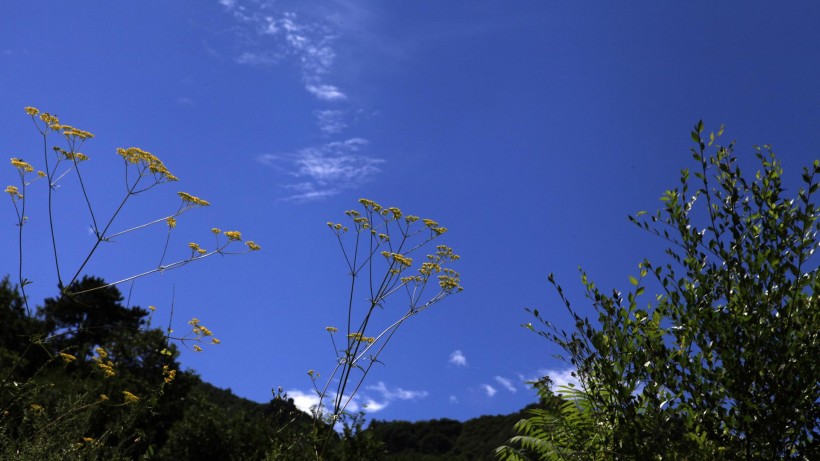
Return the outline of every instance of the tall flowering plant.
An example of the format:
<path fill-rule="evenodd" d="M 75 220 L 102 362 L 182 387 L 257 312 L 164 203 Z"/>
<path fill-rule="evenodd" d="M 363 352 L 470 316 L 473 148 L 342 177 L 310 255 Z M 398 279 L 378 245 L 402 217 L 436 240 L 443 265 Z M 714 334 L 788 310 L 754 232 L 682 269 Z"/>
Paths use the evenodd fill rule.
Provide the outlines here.
<path fill-rule="evenodd" d="M 335 424 L 342 416 L 389 341 L 404 322 L 454 293 L 462 291 L 460 274 L 448 266 L 460 258 L 450 247 L 442 244 L 435 246 L 435 250 L 425 255 L 425 250 L 448 231 L 435 220 L 404 214 L 399 208 L 382 206 L 372 200 L 360 199 L 361 210 L 348 210 L 346 223 L 327 222 L 328 226 L 338 240 L 350 280 L 346 306 L 346 320 L 342 326 L 326 326 L 335 352 L 335 365 L 329 376 L 320 384 L 320 375 L 313 370 L 308 371 L 319 398 L 319 404 L 314 412 L 316 423 L 323 417 Z M 387 309 L 388 299 L 399 306 L 398 313 L 386 322 L 379 322 L 374 318 L 377 311 L 388 314 L 397 310 Z M 365 303 L 357 303 L 362 294 Z"/>

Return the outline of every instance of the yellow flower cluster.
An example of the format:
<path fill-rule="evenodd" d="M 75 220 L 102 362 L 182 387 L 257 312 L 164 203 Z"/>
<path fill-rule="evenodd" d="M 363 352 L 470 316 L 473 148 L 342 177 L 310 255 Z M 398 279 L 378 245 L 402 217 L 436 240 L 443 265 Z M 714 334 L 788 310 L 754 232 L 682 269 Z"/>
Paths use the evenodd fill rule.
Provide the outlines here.
<path fill-rule="evenodd" d="M 168 217 L 167 219 L 166 217 L 166 222 L 170 230 L 176 227 L 176 221 L 175 217 Z"/>
<path fill-rule="evenodd" d="M 208 252 L 204 249 L 200 247 L 197 243 L 192 242 L 187 245 L 191 248 L 192 252 L 197 252 L 200 256 Z"/>
<path fill-rule="evenodd" d="M 200 320 L 196 318 L 192 318 L 188 323 L 193 326 L 192 332 L 198 337 L 202 337 L 213 336 L 212 332 L 208 328 L 203 325 L 201 325 Z"/>
<path fill-rule="evenodd" d="M 107 378 L 112 377 L 116 375 L 114 368 L 114 364 L 111 360 L 105 361 L 108 356 L 107 351 L 101 347 L 97 347 L 95 350 L 98 355 L 92 359 L 97 363 L 97 367 L 104 371 L 104 376 Z"/>
<path fill-rule="evenodd" d="M 447 228 L 439 226 L 439 223 L 431 219 L 424 219 L 422 220 L 426 227 L 430 228 L 436 235 L 440 235 L 447 232 Z"/>
<path fill-rule="evenodd" d="M 18 158 L 11 158 L 11 165 L 25 173 L 32 172 L 34 171 L 34 168 L 28 163 Z"/>
<path fill-rule="evenodd" d="M 385 258 L 390 259 L 398 263 L 402 266 L 407 267 L 412 266 L 413 259 L 401 254 L 385 251 L 380 252 Z"/>
<path fill-rule="evenodd" d="M 246 245 L 249 249 L 249 251 L 256 251 L 261 250 L 261 246 L 257 244 L 253 241 L 249 241 L 245 242 Z"/>
<path fill-rule="evenodd" d="M 49 126 L 58 125 L 59 121 L 57 117 L 48 113 L 39 113 L 39 118 Z"/>
<path fill-rule="evenodd" d="M 325 328 L 329 333 L 334 333 L 338 331 L 338 328 L 331 326 L 329 326 Z"/>
<path fill-rule="evenodd" d="M 116 375 L 114 368 L 114 363 L 110 361 L 105 361 L 105 362 L 98 358 L 93 359 L 97 362 L 98 368 L 102 369 L 105 377 L 107 378 L 112 377 Z"/>
<path fill-rule="evenodd" d="M 423 275 L 429 277 L 433 273 L 439 273 L 442 269 L 440 265 L 436 263 L 432 262 L 424 262 L 420 268 L 419 267 L 419 272 Z"/>
<path fill-rule="evenodd" d="M 211 204 L 207 201 L 192 195 L 185 192 L 177 192 L 177 193 L 185 204 L 203 206 L 208 206 Z"/>
<path fill-rule="evenodd" d="M 337 235 L 341 235 L 340 234 L 348 231 L 348 228 L 339 223 L 327 222 L 327 226 L 332 230 L 335 231 Z"/>
<path fill-rule="evenodd" d="M 74 355 L 68 354 L 69 353 L 60 352 L 60 356 L 64 362 L 65 364 L 69 364 L 77 359 Z"/>
<path fill-rule="evenodd" d="M 67 151 L 56 146 L 53 147 L 54 151 L 61 155 L 66 159 L 70 160 L 83 161 L 88 160 L 88 157 L 83 153 Z"/>
<path fill-rule="evenodd" d="M 33 117 L 38 116 L 51 129 L 55 131 L 62 131 L 62 134 L 69 138 L 73 137 L 83 140 L 95 137 L 92 133 L 67 125 L 60 124 L 57 117 L 48 113 L 40 113 L 39 109 L 29 106 L 23 108 L 27 114 Z"/>
<path fill-rule="evenodd" d="M 5 192 L 9 194 L 12 198 L 13 199 L 22 199 L 23 195 L 19 193 L 18 188 L 15 186 L 10 186 L 12 185 L 5 187 Z"/>
<path fill-rule="evenodd" d="M 437 248 L 436 256 L 442 260 L 446 260 L 455 261 L 460 259 L 460 256 L 454 253 L 454 251 L 449 247 L 445 245 L 438 245 Z"/>
<path fill-rule="evenodd" d="M 226 231 L 223 233 L 229 240 L 230 241 L 241 241 L 241 233 L 238 231 Z"/>
<path fill-rule="evenodd" d="M 365 342 L 369 344 L 375 343 L 376 339 L 377 338 L 364 336 L 363 335 L 362 333 L 350 333 L 352 334 L 348 334 L 348 338 L 349 338 L 355 341 L 361 342 Z"/>
<path fill-rule="evenodd" d="M 160 159 L 151 153 L 135 147 L 129 148 L 117 148 L 117 152 L 127 163 L 134 164 L 140 164 L 156 175 L 159 175 L 160 179 L 164 179 L 167 181 L 176 181 L 179 179 L 170 172 Z"/>
<path fill-rule="evenodd" d="M 44 407 L 38 404 L 31 404 L 30 407 L 34 412 L 40 413 L 44 412 Z"/>
<path fill-rule="evenodd" d="M 123 396 L 124 398 L 125 404 L 130 404 L 137 403 L 140 399 L 139 397 L 132 393 L 128 391 L 122 391 Z"/>
<path fill-rule="evenodd" d="M 170 369 L 168 365 L 164 365 L 163 368 L 163 377 L 165 384 L 169 384 L 175 379 L 177 371 L 173 369 Z"/>
<path fill-rule="evenodd" d="M 393 219 L 398 219 L 402 217 L 402 213 L 400 209 L 396 207 L 392 207 L 388 208 L 388 210 L 393 215 Z"/>
<path fill-rule="evenodd" d="M 443 291 L 448 292 L 457 292 L 464 291 L 460 284 L 460 274 L 452 269 L 447 268 L 443 270 L 445 275 L 439 275 L 439 284 Z"/>
<path fill-rule="evenodd" d="M 62 134 L 68 138 L 74 137 L 83 140 L 89 139 L 95 136 L 90 132 L 73 127 L 69 125 L 62 125 L 54 123 L 56 124 L 51 124 L 50 129 L 57 131 L 62 131 Z"/>

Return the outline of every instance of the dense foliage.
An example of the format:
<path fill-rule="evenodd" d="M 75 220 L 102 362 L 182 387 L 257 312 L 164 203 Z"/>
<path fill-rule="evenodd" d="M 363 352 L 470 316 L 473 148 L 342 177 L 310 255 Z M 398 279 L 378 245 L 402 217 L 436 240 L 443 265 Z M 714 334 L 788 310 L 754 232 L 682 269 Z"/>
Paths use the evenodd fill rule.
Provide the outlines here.
<path fill-rule="evenodd" d="M 811 258 L 819 245 L 820 211 L 815 204 L 820 161 L 802 171 L 803 186 L 790 198 L 782 181 L 783 171 L 769 145 L 755 150 L 761 168 L 752 178 L 742 174 L 731 143 L 725 147 L 713 145 L 722 132 L 705 137 L 701 122 L 691 134 L 697 146 L 690 151 L 698 169 L 681 171 L 680 187 L 663 193 L 663 209 L 652 215 L 641 213 L 629 219 L 643 229 L 669 242 L 669 262 L 660 266 L 645 259 L 639 266 L 639 277 L 629 277 L 634 288 L 625 296 L 615 289 L 610 295 L 600 290 L 582 273 L 587 295 L 598 314 L 597 325 L 573 309 L 560 288 L 550 276 L 575 324 L 569 334 L 544 319 L 538 310 L 533 312 L 546 328 L 538 332 L 561 347 L 576 372 L 581 387 L 558 389 L 563 395 L 555 396 L 547 380 L 538 386 L 543 399 L 557 403 L 518 423 L 519 436 L 497 451 L 502 459 L 667 459 L 696 460 L 820 459 L 820 303 L 817 298 L 820 280 L 817 260 Z M 648 283 L 657 285 L 660 293 L 651 300 L 642 301 Z"/>
<path fill-rule="evenodd" d="M 6 277 L 0 284 L 0 459 L 60 460 L 65 459 L 218 459 L 222 460 L 285 459 L 301 460 L 311 456 L 314 438 L 333 434 L 325 459 L 363 459 L 382 452 L 379 443 L 363 435 L 361 419 L 348 419 L 340 437 L 327 426 L 314 433 L 312 416 L 297 409 L 288 395 L 278 391 L 267 405 L 257 404 L 206 384 L 192 371 L 179 371 L 176 347 L 162 330 L 150 327 L 150 310 L 124 306 L 120 292 L 113 285 L 71 297 L 48 298 L 33 317 L 27 316 L 21 296 Z M 86 277 L 75 288 L 91 289 L 106 285 L 101 279 Z"/>

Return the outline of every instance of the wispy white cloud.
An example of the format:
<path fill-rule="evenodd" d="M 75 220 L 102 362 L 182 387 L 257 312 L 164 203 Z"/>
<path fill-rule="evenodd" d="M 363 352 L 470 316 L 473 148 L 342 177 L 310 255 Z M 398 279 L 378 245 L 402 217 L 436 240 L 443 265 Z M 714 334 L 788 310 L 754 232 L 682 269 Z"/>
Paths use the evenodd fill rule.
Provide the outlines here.
<path fill-rule="evenodd" d="M 305 90 L 324 101 L 340 101 L 346 99 L 346 94 L 337 86 L 326 82 L 326 77 L 334 63 L 336 56 L 333 44 L 339 36 L 338 27 L 330 18 L 324 20 L 315 18 L 304 20 L 294 11 L 281 12 L 276 10 L 273 2 L 254 2 L 245 4 L 239 0 L 219 0 L 225 11 L 232 15 L 242 26 L 238 31 L 243 49 L 235 60 L 238 64 L 257 65 L 273 65 L 290 56 L 299 66 Z"/>
<path fill-rule="evenodd" d="M 517 388 L 513 385 L 512 381 L 508 379 L 501 376 L 495 376 L 495 381 L 512 393 L 516 393 L 517 392 Z"/>
<path fill-rule="evenodd" d="M 467 367 L 467 357 L 463 354 L 461 350 L 455 350 L 450 356 L 448 361 L 449 363 L 458 367 Z"/>
<path fill-rule="evenodd" d="M 259 162 L 284 172 L 298 181 L 282 185 L 292 193 L 284 199 L 294 201 L 306 201 L 319 199 L 335 195 L 344 190 L 358 187 L 380 171 L 379 165 L 385 160 L 366 155 L 361 152 L 368 144 L 366 140 L 359 138 L 352 138 L 345 141 L 330 142 L 323 145 L 305 148 L 292 153 L 280 154 L 264 154 L 257 157 Z"/>
<path fill-rule="evenodd" d="M 317 125 L 322 132 L 328 135 L 336 134 L 341 132 L 347 128 L 347 124 L 344 120 L 345 112 L 340 110 L 318 110 L 314 112 Z"/>
<path fill-rule="evenodd" d="M 488 397 L 492 397 L 497 393 L 497 389 L 496 389 L 492 386 L 488 384 L 482 384 L 482 386 L 481 387 Z"/>
<path fill-rule="evenodd" d="M 406 390 L 399 387 L 391 388 L 379 380 L 378 384 L 366 386 L 365 390 L 354 396 L 347 405 L 346 410 L 354 413 L 363 410 L 369 413 L 376 413 L 386 408 L 394 401 L 410 401 L 424 398 L 428 395 L 427 391 Z M 295 407 L 306 412 L 312 412 L 319 403 L 319 398 L 314 391 L 306 392 L 297 389 L 287 391 L 288 397 L 293 399 Z M 331 394 L 324 399 L 323 407 L 333 402 L 337 395 Z M 371 396 L 371 392 L 377 394 L 377 397 Z"/>
<path fill-rule="evenodd" d="M 426 391 L 415 391 L 407 390 L 397 387 L 391 390 L 386 386 L 384 382 L 380 381 L 375 385 L 366 386 L 366 389 L 377 392 L 387 401 L 400 400 L 414 400 L 426 397 L 429 393 Z"/>
<path fill-rule="evenodd" d="M 450 404 L 455 404 L 459 403 L 459 399 L 454 395 L 450 395 L 448 400 Z"/>
<path fill-rule="evenodd" d="M 282 59 L 282 55 L 274 52 L 264 52 L 266 51 L 258 52 L 245 51 L 235 58 L 236 63 L 242 64 L 260 66 L 266 66 L 276 64 Z"/>
<path fill-rule="evenodd" d="M 319 99 L 327 101 L 337 101 L 346 99 L 346 95 L 339 90 L 336 86 L 325 84 L 307 84 L 305 89 Z"/>

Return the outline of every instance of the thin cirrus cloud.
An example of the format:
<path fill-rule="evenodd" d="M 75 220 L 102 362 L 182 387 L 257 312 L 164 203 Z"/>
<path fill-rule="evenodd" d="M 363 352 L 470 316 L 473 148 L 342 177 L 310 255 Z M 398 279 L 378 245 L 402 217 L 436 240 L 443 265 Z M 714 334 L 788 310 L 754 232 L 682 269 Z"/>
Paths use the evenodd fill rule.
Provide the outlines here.
<path fill-rule="evenodd" d="M 347 405 L 346 411 L 357 413 L 360 409 L 365 409 L 370 413 L 375 413 L 382 410 L 395 401 L 413 401 L 427 397 L 428 391 L 406 390 L 400 387 L 390 388 L 384 382 L 380 381 L 375 384 L 366 386 L 365 391 L 354 396 Z M 297 389 L 287 391 L 288 397 L 293 399 L 295 406 L 304 412 L 310 412 L 316 408 L 319 403 L 318 395 L 313 391 L 305 392 Z M 335 399 L 336 394 L 330 394 L 324 399 L 323 406 L 325 407 Z"/>
<path fill-rule="evenodd" d="M 448 362 L 453 365 L 457 367 L 467 367 L 467 357 L 463 354 L 461 350 L 455 350 L 450 356 Z"/>
<path fill-rule="evenodd" d="M 279 12 L 274 9 L 272 2 L 256 2 L 248 3 L 237 0 L 218 0 L 224 8 L 242 27 L 238 31 L 244 48 L 234 60 L 240 64 L 265 66 L 277 64 L 287 57 L 291 57 L 297 62 L 301 72 L 304 89 L 321 101 L 343 101 L 348 96 L 337 86 L 326 82 L 326 76 L 334 64 L 336 54 L 332 45 L 339 35 L 329 21 L 321 22 L 302 22 L 296 12 Z"/>
<path fill-rule="evenodd" d="M 348 125 L 345 121 L 345 112 L 341 110 L 317 110 L 313 112 L 317 121 L 317 125 L 322 132 L 327 135 L 331 135 L 339 133 L 346 129 Z"/>
<path fill-rule="evenodd" d="M 517 389 L 514 385 L 510 379 L 505 378 L 501 376 L 495 376 L 495 381 L 510 392 L 512 393 L 516 393 Z"/>
<path fill-rule="evenodd" d="M 379 165 L 385 160 L 366 155 L 361 152 L 368 144 L 366 140 L 359 138 L 352 138 L 345 141 L 332 142 L 317 146 L 300 149 L 296 152 L 283 154 L 261 154 L 256 159 L 261 163 L 283 172 L 295 180 L 282 185 L 290 193 L 283 199 L 290 201 L 311 201 L 333 196 L 345 190 L 354 188 L 371 179 L 371 177 L 380 171 Z"/>

